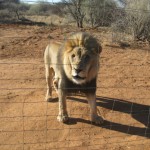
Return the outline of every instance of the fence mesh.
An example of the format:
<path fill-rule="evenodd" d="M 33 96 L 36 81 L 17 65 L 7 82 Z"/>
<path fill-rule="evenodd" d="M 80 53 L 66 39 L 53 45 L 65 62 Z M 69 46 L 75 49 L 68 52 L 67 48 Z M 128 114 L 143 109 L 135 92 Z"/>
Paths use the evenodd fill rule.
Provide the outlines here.
<path fill-rule="evenodd" d="M 64 150 L 68 149 L 74 150 L 79 149 L 83 150 L 116 149 L 149 149 L 150 145 L 149 139 L 150 135 L 150 72 L 149 45 L 144 41 L 137 43 L 131 35 L 121 28 L 118 31 L 117 25 L 121 26 L 120 21 L 113 25 L 113 30 L 107 27 L 94 29 L 88 28 L 83 30 L 92 34 L 102 43 L 103 50 L 100 56 L 100 70 L 98 74 L 97 87 L 97 103 L 98 111 L 104 118 L 104 123 L 100 125 L 93 124 L 90 120 L 90 109 L 85 96 L 80 93 L 67 96 L 67 106 L 69 117 L 69 122 L 64 124 L 57 121 L 58 109 L 58 101 L 57 94 L 53 88 L 52 102 L 47 102 L 45 99 L 46 90 L 45 71 L 43 57 L 43 53 L 47 43 L 51 40 L 63 41 L 71 32 L 77 32 L 81 30 L 70 26 L 70 21 L 65 24 L 67 26 L 48 27 L 44 27 L 16 25 L 0 25 L 1 36 L 0 39 L 1 48 L 0 57 L 0 112 L 0 150 L 52 150 L 57 149 Z M 135 12 L 143 11 L 139 9 L 128 8 L 128 11 Z M 150 12 L 144 9 L 144 13 Z M 126 23 L 120 20 L 123 25 Z M 118 7 L 116 9 L 112 11 L 118 11 Z M 58 64 L 62 66 L 67 64 Z M 118 15 L 123 16 L 120 12 Z M 107 13 L 107 6 L 105 10 Z M 55 4 L 53 0 L 51 2 Z M 104 15 L 104 21 L 106 19 Z"/>

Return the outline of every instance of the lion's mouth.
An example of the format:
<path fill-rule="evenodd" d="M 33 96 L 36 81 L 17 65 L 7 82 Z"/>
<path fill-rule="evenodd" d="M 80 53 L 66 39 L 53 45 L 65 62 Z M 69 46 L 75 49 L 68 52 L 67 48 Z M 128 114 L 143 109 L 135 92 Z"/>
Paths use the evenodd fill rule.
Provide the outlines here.
<path fill-rule="evenodd" d="M 81 77 L 78 75 L 72 77 L 75 79 L 78 80 L 85 80 L 85 77 Z"/>

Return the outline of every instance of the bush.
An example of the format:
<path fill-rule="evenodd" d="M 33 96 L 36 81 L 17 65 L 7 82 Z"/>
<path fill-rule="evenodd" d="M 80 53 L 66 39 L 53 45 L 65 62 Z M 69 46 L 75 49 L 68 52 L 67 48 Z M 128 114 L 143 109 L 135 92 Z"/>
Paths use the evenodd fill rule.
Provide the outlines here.
<path fill-rule="evenodd" d="M 112 0 L 100 0 L 102 1 L 96 0 L 89 0 L 88 7 L 86 7 L 86 15 L 87 21 L 88 19 L 92 27 L 97 26 L 110 26 L 112 22 L 113 22 L 115 18 L 114 17 L 114 10 L 116 10 L 116 2 Z"/>
<path fill-rule="evenodd" d="M 63 13 L 62 9 L 63 9 L 62 5 L 59 4 L 59 3 L 55 5 L 50 5 L 52 4 L 44 2 L 40 2 L 36 4 L 32 4 L 30 7 L 29 12 L 28 10 L 28 15 L 42 15 L 47 16 L 53 14 L 61 16 L 63 15 Z"/>
<path fill-rule="evenodd" d="M 29 11 L 30 6 L 26 4 L 22 3 L 6 2 L 4 4 L 3 2 L 0 8 L 0 15 L 1 13 L 0 17 L 2 20 L 2 17 L 4 21 L 6 19 L 9 20 L 7 19 L 12 20 L 10 19 L 15 20 L 13 19 L 17 20 L 24 16 L 26 12 L 28 9 Z"/>
<path fill-rule="evenodd" d="M 10 14 L 8 9 L 2 9 L 4 10 L 0 10 L 0 19 L 3 19 L 6 18 L 4 19 L 9 18 L 11 17 L 11 14 Z"/>
<path fill-rule="evenodd" d="M 124 17 L 120 18 L 120 20 L 116 22 L 115 27 L 116 30 L 117 28 L 120 32 L 120 28 L 124 33 L 124 31 L 128 33 L 132 36 L 134 40 L 149 41 L 150 43 L 150 1 L 148 0 L 130 0 L 126 0 L 126 3 L 124 9 L 125 13 Z"/>
<path fill-rule="evenodd" d="M 32 4 L 28 12 L 29 14 L 34 15 L 41 15 L 46 14 L 46 13 L 48 10 L 48 4 L 43 3 L 39 3 L 37 4 Z"/>

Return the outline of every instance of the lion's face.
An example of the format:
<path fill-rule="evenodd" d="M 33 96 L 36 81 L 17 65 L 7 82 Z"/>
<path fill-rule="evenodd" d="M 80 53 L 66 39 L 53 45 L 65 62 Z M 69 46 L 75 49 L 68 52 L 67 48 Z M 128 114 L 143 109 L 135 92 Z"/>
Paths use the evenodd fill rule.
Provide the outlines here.
<path fill-rule="evenodd" d="M 70 62 L 71 66 L 71 69 L 72 81 L 77 84 L 80 84 L 85 83 L 88 76 L 89 71 L 92 66 L 93 62 L 92 61 L 92 53 L 91 53 L 83 47 L 76 47 L 70 52 L 69 57 Z"/>
<path fill-rule="evenodd" d="M 80 35 L 80 36 L 76 37 L 76 39 L 74 39 L 69 43 L 69 47 L 67 44 L 66 48 L 68 48 L 68 50 L 64 55 L 64 64 L 68 64 L 63 66 L 66 74 L 68 78 L 76 84 L 83 84 L 93 79 L 97 76 L 99 65 L 99 60 L 100 46 L 95 39 L 88 35 L 85 35 L 85 37 Z M 78 38 L 80 37 L 80 39 Z"/>

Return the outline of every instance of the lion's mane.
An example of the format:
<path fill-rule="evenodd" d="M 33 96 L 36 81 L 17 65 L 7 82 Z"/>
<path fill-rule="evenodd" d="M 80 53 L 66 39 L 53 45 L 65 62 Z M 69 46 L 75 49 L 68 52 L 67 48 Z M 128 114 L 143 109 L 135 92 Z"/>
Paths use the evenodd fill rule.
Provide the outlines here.
<path fill-rule="evenodd" d="M 63 70 L 61 71 L 63 75 L 64 80 L 64 84 L 62 88 L 68 88 L 73 87 L 80 90 L 89 87 L 90 90 L 90 87 L 95 87 L 96 89 L 96 80 L 99 68 L 99 55 L 102 49 L 100 45 L 96 39 L 92 36 L 86 33 L 80 32 L 78 33 L 72 34 L 72 35 L 68 37 L 62 45 L 60 49 L 58 57 L 58 61 L 63 64 L 63 67 L 59 65 L 57 65 L 61 68 L 58 68 Z M 91 65 L 89 72 L 88 73 L 86 84 L 85 82 L 83 85 L 76 85 L 72 82 L 71 77 L 71 69 L 72 71 L 71 65 L 69 60 L 69 56 L 74 47 L 83 47 L 90 52 L 94 53 L 93 54 L 91 63 L 93 63 L 93 64 L 89 64 Z M 87 65 L 90 65 L 88 64 L 87 62 Z M 85 92 L 84 90 L 83 92 Z M 95 92 L 95 89 L 94 90 Z"/>

